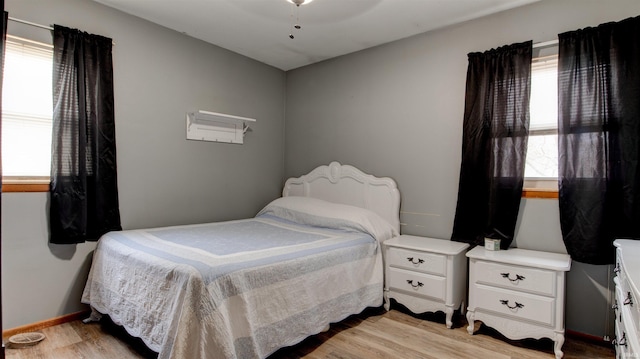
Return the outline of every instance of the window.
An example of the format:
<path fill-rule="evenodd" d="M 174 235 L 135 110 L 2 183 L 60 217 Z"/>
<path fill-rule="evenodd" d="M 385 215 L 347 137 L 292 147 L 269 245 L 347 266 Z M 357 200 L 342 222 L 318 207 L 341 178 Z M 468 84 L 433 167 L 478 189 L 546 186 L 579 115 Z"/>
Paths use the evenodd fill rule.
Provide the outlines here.
<path fill-rule="evenodd" d="M 539 55 L 533 59 L 531 80 L 530 115 L 530 127 L 525 172 L 525 188 L 540 188 L 550 190 L 557 190 L 558 164 L 557 106 L 557 48 L 553 48 L 555 54 Z"/>
<path fill-rule="evenodd" d="M 52 114 L 53 110 L 52 101 L 52 78 L 53 56 L 52 46 L 15 37 L 8 35 L 6 43 L 2 100 L 2 157 L 3 183 L 49 183 L 51 144 Z"/>

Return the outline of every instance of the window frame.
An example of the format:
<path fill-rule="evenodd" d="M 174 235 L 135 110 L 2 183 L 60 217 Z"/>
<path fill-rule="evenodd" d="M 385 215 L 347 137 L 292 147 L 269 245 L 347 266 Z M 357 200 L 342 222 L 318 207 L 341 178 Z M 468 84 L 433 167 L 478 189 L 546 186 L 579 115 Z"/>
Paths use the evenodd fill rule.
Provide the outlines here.
<path fill-rule="evenodd" d="M 50 182 L 50 176 L 8 176 L 3 174 L 2 179 L 2 192 L 49 192 Z M 9 34 L 7 34 L 7 39 L 12 39 L 16 42 L 27 44 L 33 44 L 39 48 L 44 49 L 53 49 L 53 45 L 40 42 Z M 53 55 L 51 60 L 53 63 Z"/>
<path fill-rule="evenodd" d="M 558 177 L 525 177 L 522 194 L 522 198 L 545 198 L 558 199 Z M 537 53 L 532 60 L 532 73 L 534 70 L 535 62 L 546 61 L 544 60 L 555 58 L 556 64 L 557 64 L 558 49 L 557 44 L 552 44 L 538 49 Z M 529 139 L 531 136 L 552 135 L 557 135 L 558 133 L 557 122 L 555 127 L 540 127 L 542 128 L 529 129 Z"/>

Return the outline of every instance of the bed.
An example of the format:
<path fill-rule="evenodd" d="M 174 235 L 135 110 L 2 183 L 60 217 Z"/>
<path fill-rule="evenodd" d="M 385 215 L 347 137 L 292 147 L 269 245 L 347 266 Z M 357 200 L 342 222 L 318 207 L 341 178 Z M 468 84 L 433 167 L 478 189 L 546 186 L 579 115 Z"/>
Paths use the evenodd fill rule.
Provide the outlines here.
<path fill-rule="evenodd" d="M 379 178 L 362 172 L 354 167 L 333 162 L 300 177 L 287 179 L 281 197 L 270 203 L 253 218 L 225 222 L 110 232 L 101 237 L 95 250 L 89 275 L 81 300 L 91 306 L 93 320 L 105 314 L 132 335 L 139 338 L 162 359 L 193 358 L 265 358 L 281 347 L 293 345 L 368 307 L 377 307 L 383 304 L 383 271 L 381 243 L 399 234 L 399 216 L 400 196 L 395 182 L 389 178 Z"/>

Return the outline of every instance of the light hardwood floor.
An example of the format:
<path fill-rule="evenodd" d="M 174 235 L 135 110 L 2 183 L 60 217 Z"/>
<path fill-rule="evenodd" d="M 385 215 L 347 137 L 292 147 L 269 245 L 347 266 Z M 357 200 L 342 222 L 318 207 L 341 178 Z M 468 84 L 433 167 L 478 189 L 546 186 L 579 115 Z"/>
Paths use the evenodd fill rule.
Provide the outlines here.
<path fill-rule="evenodd" d="M 282 349 L 272 355 L 269 359 L 289 358 L 358 359 L 385 358 L 417 358 L 450 359 L 470 358 L 513 359 L 553 358 L 553 342 L 545 339 L 541 340 L 508 341 L 496 332 L 478 322 L 476 326 L 476 333 L 472 336 L 466 332 L 466 321 L 459 314 L 455 319 L 454 329 L 446 329 L 442 313 L 413 316 L 400 309 L 387 312 L 381 309 L 369 309 L 359 315 L 353 316 L 337 324 L 332 325 L 329 331 L 310 337 L 296 346 Z M 68 359 L 75 358 L 102 359 L 155 358 L 156 355 L 135 339 L 128 336 L 121 328 L 109 323 L 99 323 L 83 324 L 80 320 L 41 330 L 48 338 L 34 347 L 19 349 L 6 349 L 6 359 Z M 563 347 L 566 359 L 614 358 L 614 353 L 610 346 L 588 343 L 578 339 L 568 338 Z"/>

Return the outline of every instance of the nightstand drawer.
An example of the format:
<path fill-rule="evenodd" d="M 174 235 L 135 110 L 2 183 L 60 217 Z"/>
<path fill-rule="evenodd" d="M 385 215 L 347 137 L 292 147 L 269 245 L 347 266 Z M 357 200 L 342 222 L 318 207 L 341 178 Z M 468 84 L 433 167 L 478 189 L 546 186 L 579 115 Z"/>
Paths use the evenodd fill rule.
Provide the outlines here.
<path fill-rule="evenodd" d="M 640 304 L 640 290 L 637 290 L 640 286 L 640 241 L 624 239 L 618 239 L 613 242 L 616 248 L 617 263 L 616 270 L 617 275 L 614 278 L 616 298 L 615 313 L 616 332 L 615 347 L 617 358 L 636 358 L 640 357 Z"/>
<path fill-rule="evenodd" d="M 632 291 L 626 289 L 629 284 L 622 282 L 617 278 L 613 278 L 616 285 L 615 295 L 616 299 L 616 316 L 618 321 L 625 322 L 627 331 L 633 333 L 638 333 L 640 328 L 640 313 L 638 309 L 638 303 L 636 302 L 636 298 Z"/>
<path fill-rule="evenodd" d="M 406 292 L 412 294 L 444 301 L 445 297 L 446 278 L 397 268 L 390 268 L 387 274 L 389 277 L 389 289 Z"/>
<path fill-rule="evenodd" d="M 556 299 L 542 296 L 476 284 L 475 285 L 476 300 L 475 307 L 479 310 L 495 312 L 507 317 L 526 320 L 552 327 L 555 322 L 555 311 Z"/>
<path fill-rule="evenodd" d="M 388 264 L 393 267 L 404 268 L 410 270 L 444 276 L 446 273 L 446 256 L 440 254 L 414 251 L 397 248 L 389 248 L 387 255 Z"/>
<path fill-rule="evenodd" d="M 475 282 L 520 291 L 528 292 L 555 297 L 556 283 L 556 272 L 540 269 L 510 265 L 485 261 L 480 261 L 476 263 L 477 274 Z"/>
<path fill-rule="evenodd" d="M 627 328 L 627 318 L 619 317 L 619 319 L 615 320 L 615 339 L 613 342 L 614 348 L 619 355 L 617 358 L 637 358 L 640 353 L 640 345 L 638 335 L 634 335 L 638 332 L 634 329 Z M 621 313 L 621 317 L 626 314 Z"/>

